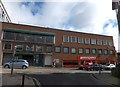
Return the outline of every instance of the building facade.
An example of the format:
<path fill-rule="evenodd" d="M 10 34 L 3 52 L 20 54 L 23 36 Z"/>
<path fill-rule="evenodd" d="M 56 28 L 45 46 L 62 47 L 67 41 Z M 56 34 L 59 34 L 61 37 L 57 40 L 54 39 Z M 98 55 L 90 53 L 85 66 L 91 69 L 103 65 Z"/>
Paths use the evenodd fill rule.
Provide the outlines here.
<path fill-rule="evenodd" d="M 9 23 L 2 22 L 2 27 L 0 30 L 1 39 L 0 42 L 2 43 L 1 48 L 0 54 L 2 62 L 3 63 L 8 61 L 14 58 L 17 59 L 21 58 L 24 59 L 28 60 L 29 64 L 35 66 L 33 65 L 42 66 L 52 66 L 53 64 L 53 62 L 55 62 L 57 66 L 70 67 L 77 67 L 81 64 L 88 62 L 97 63 L 115 63 L 117 62 L 116 53 L 113 41 L 113 37 L 111 36 L 107 36 L 94 34 L 78 32 L 71 31 L 65 30 L 55 29 L 42 27 L 38 27 L 26 25 Z"/>
<path fill-rule="evenodd" d="M 3 4 L 1 0 L 0 1 L 0 22 L 11 22 L 11 20 Z"/>

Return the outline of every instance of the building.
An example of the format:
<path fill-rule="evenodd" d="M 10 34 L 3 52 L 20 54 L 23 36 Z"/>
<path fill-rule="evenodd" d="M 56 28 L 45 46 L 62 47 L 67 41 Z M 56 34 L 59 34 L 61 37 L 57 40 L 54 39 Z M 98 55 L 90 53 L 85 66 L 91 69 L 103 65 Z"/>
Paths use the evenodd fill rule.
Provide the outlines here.
<path fill-rule="evenodd" d="M 119 33 L 118 38 L 118 52 L 117 55 L 119 64 L 120 62 L 120 51 L 119 53 L 120 49 L 120 43 L 119 45 L 120 41 L 120 0 L 112 0 L 112 10 L 115 10 L 116 12 L 117 19 L 118 23 L 118 33 L 119 31 L 118 35 Z"/>
<path fill-rule="evenodd" d="M 3 4 L 1 0 L 0 1 L 0 22 L 11 22 L 11 20 Z"/>
<path fill-rule="evenodd" d="M 28 60 L 28 63 L 29 61 L 30 65 L 45 66 L 52 66 L 53 62 L 56 63 L 57 66 L 70 67 L 76 67 L 81 64 L 89 62 L 96 63 L 115 63 L 117 62 L 116 53 L 113 41 L 113 37 L 111 36 L 109 36 L 94 34 L 87 33 L 77 32 L 65 30 L 56 29 L 41 27 L 32 26 L 19 24 L 10 23 L 2 22 L 2 28 L 0 29 L 1 41 L 0 39 L 1 45 L 0 43 L 1 49 L 0 54 L 2 63 L 6 62 L 14 58 L 22 58 Z"/>

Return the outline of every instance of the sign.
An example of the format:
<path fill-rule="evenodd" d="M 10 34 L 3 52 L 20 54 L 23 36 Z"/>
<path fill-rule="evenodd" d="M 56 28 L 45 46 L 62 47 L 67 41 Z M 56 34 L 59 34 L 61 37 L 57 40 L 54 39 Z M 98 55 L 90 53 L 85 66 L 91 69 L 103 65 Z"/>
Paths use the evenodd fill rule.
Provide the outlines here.
<path fill-rule="evenodd" d="M 78 60 L 96 60 L 97 58 L 98 57 L 86 56 L 80 56 L 79 55 Z"/>

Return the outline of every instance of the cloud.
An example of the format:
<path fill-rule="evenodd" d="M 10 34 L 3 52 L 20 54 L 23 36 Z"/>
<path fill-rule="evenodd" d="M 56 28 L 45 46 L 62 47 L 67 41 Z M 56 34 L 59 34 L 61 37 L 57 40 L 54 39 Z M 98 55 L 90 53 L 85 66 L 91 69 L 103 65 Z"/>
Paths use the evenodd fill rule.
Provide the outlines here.
<path fill-rule="evenodd" d="M 115 11 L 112 11 L 112 0 L 104 0 L 104 2 L 101 0 L 58 0 L 60 1 L 52 0 L 45 0 L 42 2 L 43 0 L 22 0 L 18 1 L 12 0 L 11 2 L 8 0 L 2 0 L 8 13 L 11 18 L 12 22 L 16 23 L 20 23 L 25 24 L 37 26 L 45 26 L 54 28 L 58 28 L 75 31 L 82 32 L 92 33 L 113 36 L 116 49 L 117 51 L 118 47 L 118 35 L 116 19 L 116 15 Z"/>

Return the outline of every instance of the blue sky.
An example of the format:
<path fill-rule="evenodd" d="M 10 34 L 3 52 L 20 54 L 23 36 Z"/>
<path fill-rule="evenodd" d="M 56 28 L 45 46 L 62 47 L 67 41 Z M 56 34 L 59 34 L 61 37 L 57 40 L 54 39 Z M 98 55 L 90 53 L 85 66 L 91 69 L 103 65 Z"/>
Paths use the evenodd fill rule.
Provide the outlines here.
<path fill-rule="evenodd" d="M 112 10 L 112 0 L 104 0 L 104 3 L 103 0 L 59 0 L 61 1 L 55 0 L 18 0 L 10 0 L 12 1 L 6 0 L 2 0 L 9 15 L 13 23 L 18 23 L 36 26 L 39 26 L 48 27 L 68 30 L 82 32 L 98 34 L 113 36 L 114 40 L 114 45 L 115 43 L 116 50 L 118 50 L 118 27 L 116 18 L 116 14 L 114 10 Z"/>

